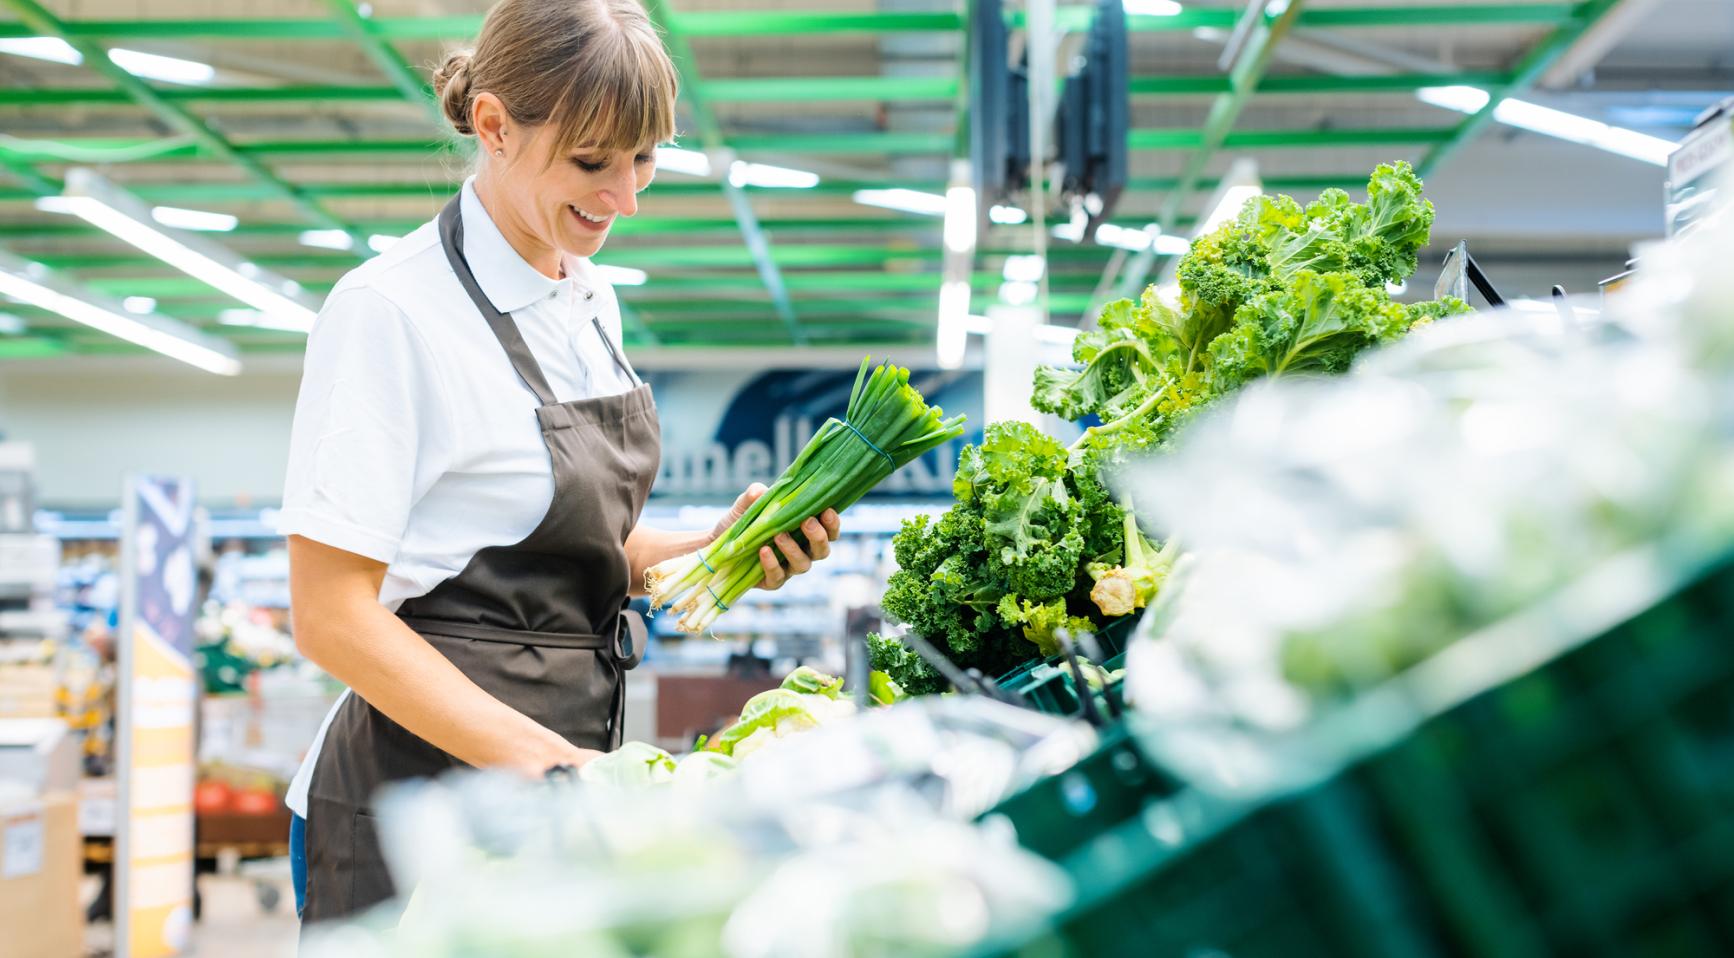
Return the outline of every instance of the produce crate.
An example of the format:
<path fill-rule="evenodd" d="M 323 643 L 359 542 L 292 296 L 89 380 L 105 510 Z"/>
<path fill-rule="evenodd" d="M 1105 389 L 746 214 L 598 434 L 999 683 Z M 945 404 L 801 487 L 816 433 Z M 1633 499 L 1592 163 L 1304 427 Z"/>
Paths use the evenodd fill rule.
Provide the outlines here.
<path fill-rule="evenodd" d="M 1057 672 L 1069 673 L 1063 654 L 1044 658 L 1031 659 L 994 680 L 997 687 L 1027 695 L 1035 688 L 1053 679 Z M 1133 614 L 1117 619 L 1095 635 L 1107 661 L 1123 661 L 1130 637 L 1141 614 Z M 1070 714 L 1076 711 L 1075 695 L 1069 708 L 1042 708 L 1055 714 Z"/>
<path fill-rule="evenodd" d="M 1157 769 L 1121 723 L 1107 727 L 1096 750 L 1066 772 L 1042 780 L 1012 796 L 982 817 L 984 822 L 1005 821 L 1013 828 L 1021 845 L 1057 861 L 1120 823 L 1139 815 L 1148 803 L 1175 790 L 1174 780 Z"/>
<path fill-rule="evenodd" d="M 1726 562 L 1685 589 L 1516 677 L 1492 685 L 1418 721 L 1407 735 L 1346 758 L 1334 771 L 1279 793 L 1237 803 L 1191 788 L 1121 821 L 1059 859 L 1076 881 L 1080 899 L 1054 932 L 1065 953 L 1084 955 L 1382 956 L 1702 956 L 1734 954 L 1734 611 L 1734 562 Z M 994 949 L 1001 954 L 1056 954 L 1053 939 Z"/>

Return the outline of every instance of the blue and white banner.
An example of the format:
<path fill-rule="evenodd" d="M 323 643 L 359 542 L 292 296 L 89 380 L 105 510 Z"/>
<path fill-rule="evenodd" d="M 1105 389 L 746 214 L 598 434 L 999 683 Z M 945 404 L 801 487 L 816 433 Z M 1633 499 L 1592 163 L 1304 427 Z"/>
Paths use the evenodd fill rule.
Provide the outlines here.
<path fill-rule="evenodd" d="M 752 482 L 770 483 L 783 471 L 827 418 L 843 418 L 856 374 L 854 369 L 781 369 L 654 373 L 647 376 L 655 394 L 662 423 L 663 452 L 661 472 L 651 494 L 656 497 L 700 501 L 731 499 Z M 941 406 L 947 415 L 962 413 L 970 417 L 965 440 L 951 442 L 906 465 L 868 496 L 870 500 L 949 498 L 957 457 L 965 441 L 979 441 L 982 427 L 982 374 L 978 371 L 914 370 L 909 381 L 933 404 Z"/>

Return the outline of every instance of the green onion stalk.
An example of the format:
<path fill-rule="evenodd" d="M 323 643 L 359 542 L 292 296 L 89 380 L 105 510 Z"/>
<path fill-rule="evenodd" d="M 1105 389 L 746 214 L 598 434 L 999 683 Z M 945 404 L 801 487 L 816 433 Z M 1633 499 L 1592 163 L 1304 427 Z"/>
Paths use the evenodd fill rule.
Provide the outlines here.
<path fill-rule="evenodd" d="M 929 406 L 919 391 L 909 385 L 910 370 L 884 363 L 869 371 L 869 358 L 864 358 L 852 389 L 844 420 L 828 419 L 773 485 L 712 543 L 701 549 L 657 564 L 646 571 L 646 587 L 653 608 L 668 607 L 681 614 L 676 628 L 693 633 L 706 631 L 729 606 L 764 579 L 758 550 L 783 532 L 797 532 L 801 522 L 830 508 L 841 512 L 911 460 L 963 434 L 964 415 L 944 419 L 943 409 Z"/>

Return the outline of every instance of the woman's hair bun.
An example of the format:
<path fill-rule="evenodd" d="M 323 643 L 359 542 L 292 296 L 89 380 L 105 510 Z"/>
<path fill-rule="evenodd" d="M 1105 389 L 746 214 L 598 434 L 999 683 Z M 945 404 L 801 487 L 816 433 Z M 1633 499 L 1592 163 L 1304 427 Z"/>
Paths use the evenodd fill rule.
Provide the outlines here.
<path fill-rule="evenodd" d="M 433 72 L 433 86 L 445 116 L 458 134 L 466 136 L 475 134 L 470 122 L 471 91 L 468 68 L 471 61 L 471 53 L 467 51 L 457 51 L 448 55 L 441 65 Z"/>

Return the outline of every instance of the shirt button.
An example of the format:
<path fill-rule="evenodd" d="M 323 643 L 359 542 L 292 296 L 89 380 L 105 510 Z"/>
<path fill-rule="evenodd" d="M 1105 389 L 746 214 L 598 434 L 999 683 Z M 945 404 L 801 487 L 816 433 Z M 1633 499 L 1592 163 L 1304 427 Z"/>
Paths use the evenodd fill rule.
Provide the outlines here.
<path fill-rule="evenodd" d="M 595 294 L 593 290 L 587 290 L 584 294 L 585 301 L 590 301 L 594 299 Z"/>

